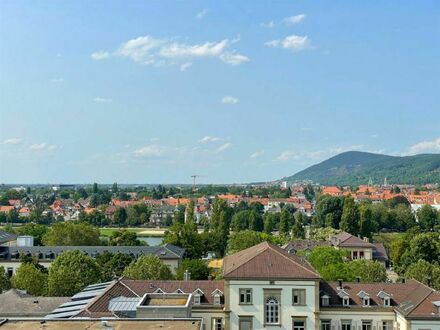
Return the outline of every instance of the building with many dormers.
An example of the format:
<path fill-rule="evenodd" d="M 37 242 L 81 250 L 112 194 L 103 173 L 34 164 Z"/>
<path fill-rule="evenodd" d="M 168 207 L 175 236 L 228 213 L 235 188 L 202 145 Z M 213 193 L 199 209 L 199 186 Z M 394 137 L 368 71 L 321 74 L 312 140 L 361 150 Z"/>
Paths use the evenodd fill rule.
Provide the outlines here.
<path fill-rule="evenodd" d="M 173 320 L 183 316 L 197 320 L 202 320 L 202 328 L 206 330 L 254 330 L 258 329 L 323 330 L 440 330 L 440 293 L 413 279 L 403 283 L 362 283 L 326 282 L 321 279 L 319 274 L 304 260 L 277 246 L 265 242 L 224 258 L 223 280 L 194 281 L 189 279 L 182 281 L 157 281 L 120 279 L 116 281 L 90 286 L 71 298 L 70 302 L 63 304 L 46 316 L 47 320 L 58 319 L 111 318 L 122 319 L 133 318 L 152 319 L 165 316 Z"/>

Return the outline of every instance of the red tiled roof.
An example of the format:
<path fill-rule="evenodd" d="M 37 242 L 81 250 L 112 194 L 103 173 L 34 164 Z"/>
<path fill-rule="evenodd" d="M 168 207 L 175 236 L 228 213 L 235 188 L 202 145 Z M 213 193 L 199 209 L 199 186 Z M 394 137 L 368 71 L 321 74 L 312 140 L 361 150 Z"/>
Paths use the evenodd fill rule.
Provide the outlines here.
<path fill-rule="evenodd" d="M 298 256 L 289 254 L 288 252 L 279 247 L 265 242 L 259 244 L 224 258 L 224 278 L 229 279 L 235 278 L 248 279 L 275 279 L 279 278 L 286 279 L 319 279 L 319 275 L 312 266 Z"/>
<path fill-rule="evenodd" d="M 374 248 L 373 244 L 372 244 L 346 232 L 342 232 L 338 234 L 331 237 L 331 241 L 335 246 L 344 247 L 355 247 Z"/>

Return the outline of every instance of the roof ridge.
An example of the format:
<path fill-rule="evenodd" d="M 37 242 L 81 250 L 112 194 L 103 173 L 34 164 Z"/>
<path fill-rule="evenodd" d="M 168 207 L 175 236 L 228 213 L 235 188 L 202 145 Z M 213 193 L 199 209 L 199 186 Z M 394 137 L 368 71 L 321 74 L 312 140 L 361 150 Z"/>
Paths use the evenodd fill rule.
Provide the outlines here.
<path fill-rule="evenodd" d="M 414 305 L 411 309 L 406 315 L 407 316 L 409 315 L 422 303 L 434 292 L 435 292 L 435 290 L 423 283 L 417 280 L 413 279 L 411 279 L 419 283 L 419 285 L 420 285 L 430 290 L 429 291 L 417 304 L 414 304 Z M 406 298 L 410 295 L 408 294 L 405 298 Z"/>
<path fill-rule="evenodd" d="M 138 297 L 140 297 L 137 293 L 132 290 L 129 286 L 122 282 L 122 279 L 124 279 L 124 277 L 121 277 L 116 283 L 120 282 L 118 283 L 120 283 L 130 291 Z"/>
<path fill-rule="evenodd" d="M 246 264 L 252 260 L 263 252 L 266 251 L 269 246 L 269 245 L 267 242 L 267 240 L 256 245 L 244 250 L 237 252 L 239 253 L 244 251 L 255 247 L 259 245 L 264 245 L 267 247 L 259 253 L 254 255 L 243 263 L 238 265 L 235 267 L 231 269 L 226 273 L 224 273 L 224 275 L 228 274 L 236 270 L 242 266 Z"/>
<path fill-rule="evenodd" d="M 276 252 L 285 258 L 294 263 L 298 265 L 302 268 L 315 275 L 318 275 L 320 278 L 320 274 L 316 271 L 313 271 L 309 269 L 303 265 L 292 258 L 286 255 L 282 252 L 277 249 L 274 249 Z M 270 244 L 269 247 L 271 247 Z"/>
<path fill-rule="evenodd" d="M 103 291 L 100 295 L 96 295 L 85 307 L 76 314 L 74 316 L 78 315 L 79 314 L 84 311 L 91 313 L 89 309 L 89 307 L 93 304 L 99 299 L 103 296 L 103 294 L 107 292 L 111 288 L 115 286 L 119 281 L 115 281 L 114 283 L 110 285 L 106 288 Z"/>

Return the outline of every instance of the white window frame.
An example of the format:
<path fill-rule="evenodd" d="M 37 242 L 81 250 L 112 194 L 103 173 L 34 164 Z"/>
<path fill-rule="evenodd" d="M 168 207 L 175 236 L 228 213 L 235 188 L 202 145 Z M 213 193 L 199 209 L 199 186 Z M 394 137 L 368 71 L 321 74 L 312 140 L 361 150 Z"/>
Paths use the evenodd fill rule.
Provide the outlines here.
<path fill-rule="evenodd" d="M 381 329 L 384 330 L 393 330 L 393 321 L 391 320 L 384 320 L 382 321 L 382 325 Z"/>
<path fill-rule="evenodd" d="M 341 330 L 352 330 L 352 321 L 350 320 L 343 320 L 341 323 Z"/>
<path fill-rule="evenodd" d="M 279 300 L 275 297 L 269 296 L 265 301 L 264 312 L 265 310 L 265 324 L 269 325 L 274 324 L 280 324 L 280 304 Z"/>
<path fill-rule="evenodd" d="M 223 318 L 217 317 L 213 317 L 212 320 L 212 324 L 211 329 L 214 330 L 223 330 Z"/>
<path fill-rule="evenodd" d="M 221 295 L 218 293 L 214 295 L 214 305 L 221 305 Z"/>
<path fill-rule="evenodd" d="M 242 305 L 252 305 L 253 301 L 253 289 L 251 288 L 240 288 L 239 291 L 239 304 Z M 243 302 L 242 299 L 242 294 L 243 296 Z M 249 297 L 249 302 L 248 300 Z"/>
<path fill-rule="evenodd" d="M 346 307 L 350 306 L 350 298 L 348 297 L 343 297 L 342 302 L 343 302 L 343 306 Z"/>
<path fill-rule="evenodd" d="M 320 329 L 323 330 L 331 330 L 331 320 L 321 320 L 321 325 Z"/>
<path fill-rule="evenodd" d="M 327 307 L 330 306 L 330 297 L 326 295 L 325 295 L 321 297 L 321 303 L 323 307 Z"/>
<path fill-rule="evenodd" d="M 372 330 L 372 321 L 362 321 L 361 328 L 361 330 Z"/>
<path fill-rule="evenodd" d="M 201 303 L 201 295 L 199 293 L 195 293 L 194 296 L 194 305 L 200 305 Z"/>
<path fill-rule="evenodd" d="M 391 305 L 391 301 L 390 297 L 384 297 L 383 301 L 383 305 L 386 307 L 390 307 Z"/>
<path fill-rule="evenodd" d="M 366 296 L 367 297 L 362 298 L 363 307 L 370 307 L 370 298 Z"/>

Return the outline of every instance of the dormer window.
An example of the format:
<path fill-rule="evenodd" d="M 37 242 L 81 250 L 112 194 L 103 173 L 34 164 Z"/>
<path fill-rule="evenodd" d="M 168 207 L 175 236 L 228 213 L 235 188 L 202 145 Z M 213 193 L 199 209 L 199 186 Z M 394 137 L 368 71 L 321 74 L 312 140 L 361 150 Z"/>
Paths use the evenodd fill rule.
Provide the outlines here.
<path fill-rule="evenodd" d="M 380 291 L 377 295 L 383 302 L 383 306 L 386 307 L 390 307 L 391 305 L 391 296 L 387 293 L 384 291 Z"/>
<path fill-rule="evenodd" d="M 388 297 L 386 297 L 383 299 L 383 303 L 385 307 L 389 307 L 390 305 L 390 298 Z"/>
<path fill-rule="evenodd" d="M 157 288 L 153 293 L 158 294 L 164 294 L 164 292 L 161 288 Z"/>
<path fill-rule="evenodd" d="M 323 295 L 321 298 L 321 302 L 322 306 L 329 306 L 330 304 L 330 300 L 328 295 Z"/>
<path fill-rule="evenodd" d="M 349 297 L 345 296 L 347 297 L 343 297 L 342 302 L 343 302 L 343 306 L 347 307 L 350 306 L 350 301 Z"/>
<path fill-rule="evenodd" d="M 194 295 L 194 305 L 200 305 L 201 301 L 201 295 L 197 293 L 195 294 Z"/>
<path fill-rule="evenodd" d="M 363 301 L 363 306 L 366 307 L 370 306 L 370 299 L 369 297 L 365 297 L 361 300 Z"/>
<path fill-rule="evenodd" d="M 221 298 L 220 294 L 215 294 L 214 297 L 214 305 L 220 305 L 221 303 Z"/>

